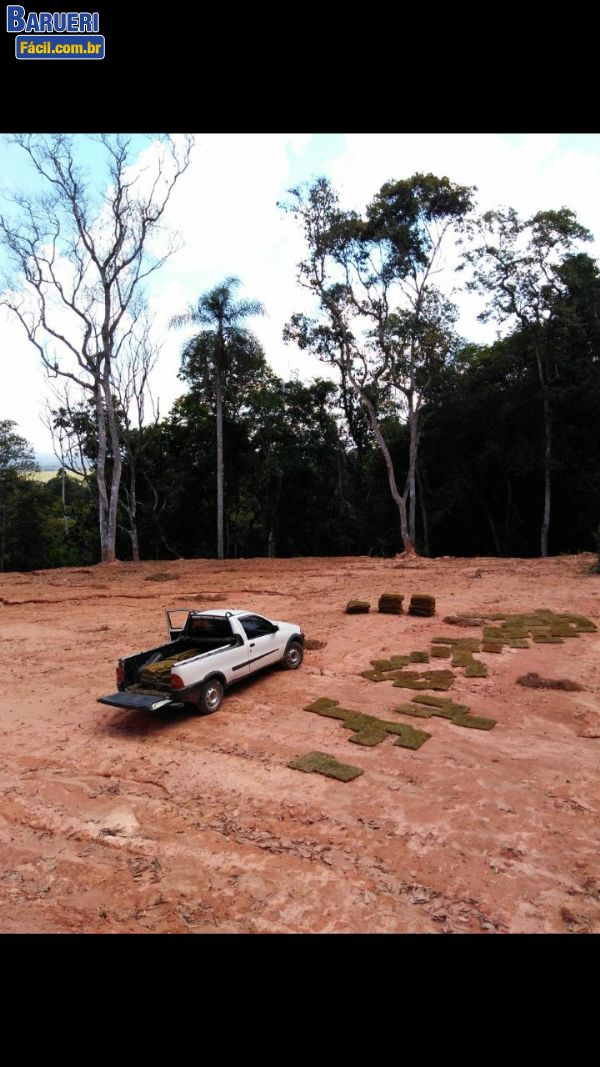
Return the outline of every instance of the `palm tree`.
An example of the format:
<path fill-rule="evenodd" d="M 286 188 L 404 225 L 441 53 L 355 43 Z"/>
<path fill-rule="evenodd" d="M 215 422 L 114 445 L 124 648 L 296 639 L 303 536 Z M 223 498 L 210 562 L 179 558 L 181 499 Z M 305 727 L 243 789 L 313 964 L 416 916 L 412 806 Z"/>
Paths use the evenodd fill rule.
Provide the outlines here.
<path fill-rule="evenodd" d="M 201 339 L 206 332 L 212 332 L 215 338 L 214 381 L 216 408 L 217 461 L 217 554 L 219 559 L 224 559 L 224 467 L 223 444 L 223 384 L 228 365 L 229 346 L 245 332 L 241 325 L 247 317 L 264 314 L 264 307 L 260 302 L 249 300 L 234 301 L 234 292 L 241 283 L 237 277 L 229 277 L 213 289 L 201 295 L 196 305 L 191 305 L 186 312 L 173 318 L 170 324 L 176 327 L 198 325 L 208 328 L 196 339 Z"/>

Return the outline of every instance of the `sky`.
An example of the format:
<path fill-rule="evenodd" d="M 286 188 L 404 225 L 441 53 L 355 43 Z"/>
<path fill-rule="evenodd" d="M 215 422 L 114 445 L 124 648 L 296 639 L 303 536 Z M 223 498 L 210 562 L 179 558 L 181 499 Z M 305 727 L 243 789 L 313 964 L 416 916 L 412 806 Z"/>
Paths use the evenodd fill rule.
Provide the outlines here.
<path fill-rule="evenodd" d="M 408 177 L 418 171 L 434 173 L 477 188 L 477 204 L 481 210 L 512 205 L 520 214 L 567 205 L 598 239 L 585 250 L 600 259 L 600 134 L 196 134 L 192 163 L 176 187 L 165 216 L 166 226 L 180 234 L 182 247 L 151 279 L 148 296 L 162 350 L 152 386 L 164 416 L 184 387 L 177 377 L 181 347 L 189 332 L 169 328 L 170 319 L 227 276 L 238 276 L 243 283 L 237 295 L 262 301 L 268 314 L 248 322 L 264 347 L 268 361 L 278 375 L 310 379 L 328 372 L 321 363 L 282 341 L 283 326 L 293 312 L 307 308 L 306 296 L 297 286 L 297 264 L 303 253 L 303 241 L 296 222 L 277 206 L 291 187 L 324 174 L 330 178 L 344 206 L 361 210 L 386 180 Z M 0 308 L 0 419 L 12 419 L 39 454 L 52 452 L 51 438 L 41 419 L 49 384 L 34 348 L 27 341 L 21 326 Z M 38 182 L 24 154 L 16 146 L 0 143 L 0 195 L 34 191 Z M 494 339 L 496 327 L 478 322 L 482 298 L 460 292 L 454 296 L 460 311 L 458 330 L 468 340 L 482 343 Z M 77 152 L 93 183 L 102 172 L 102 148 L 77 134 Z M 132 142 L 141 166 L 154 149 L 148 139 L 137 135 Z M 449 291 L 456 281 L 450 271 L 438 280 Z"/>

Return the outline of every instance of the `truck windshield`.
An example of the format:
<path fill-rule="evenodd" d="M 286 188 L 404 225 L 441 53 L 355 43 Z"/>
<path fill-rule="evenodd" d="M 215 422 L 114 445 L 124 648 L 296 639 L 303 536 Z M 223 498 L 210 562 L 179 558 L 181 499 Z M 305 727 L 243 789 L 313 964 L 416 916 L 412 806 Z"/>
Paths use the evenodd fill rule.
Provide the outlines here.
<path fill-rule="evenodd" d="M 209 616 L 190 615 L 186 629 L 186 635 L 194 637 L 220 639 L 228 639 L 232 637 L 232 631 L 229 619 L 217 616 L 213 617 Z"/>

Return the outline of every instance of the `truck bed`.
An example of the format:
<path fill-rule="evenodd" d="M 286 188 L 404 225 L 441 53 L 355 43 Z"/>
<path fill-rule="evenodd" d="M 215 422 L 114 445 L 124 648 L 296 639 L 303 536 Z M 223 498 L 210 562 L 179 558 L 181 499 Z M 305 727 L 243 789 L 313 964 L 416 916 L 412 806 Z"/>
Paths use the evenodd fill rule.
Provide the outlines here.
<path fill-rule="evenodd" d="M 223 650 L 236 644 L 236 638 L 227 639 L 219 638 L 202 638 L 180 637 L 175 640 L 147 651 L 123 659 L 124 679 L 124 688 L 136 692 L 160 692 L 171 691 L 168 683 L 161 682 L 157 679 L 155 683 L 141 677 L 145 668 L 176 657 L 181 661 Z M 182 656 L 186 652 L 190 653 L 186 656 Z"/>

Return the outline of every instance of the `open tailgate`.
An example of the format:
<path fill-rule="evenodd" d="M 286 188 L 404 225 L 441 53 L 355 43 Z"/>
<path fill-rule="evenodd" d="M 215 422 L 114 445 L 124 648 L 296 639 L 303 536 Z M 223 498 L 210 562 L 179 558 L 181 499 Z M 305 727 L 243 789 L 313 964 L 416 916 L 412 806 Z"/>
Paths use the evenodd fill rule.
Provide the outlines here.
<path fill-rule="evenodd" d="M 172 697 L 155 694 L 146 695 L 139 693 L 132 693 L 124 691 L 120 691 L 113 694 L 97 698 L 97 702 L 115 707 L 127 709 L 144 709 L 153 711 L 172 703 Z"/>

